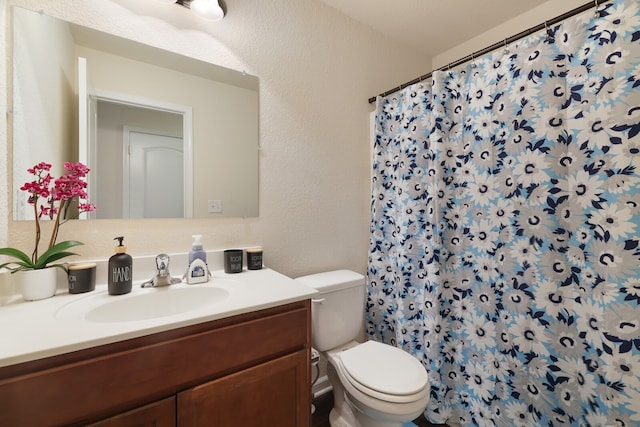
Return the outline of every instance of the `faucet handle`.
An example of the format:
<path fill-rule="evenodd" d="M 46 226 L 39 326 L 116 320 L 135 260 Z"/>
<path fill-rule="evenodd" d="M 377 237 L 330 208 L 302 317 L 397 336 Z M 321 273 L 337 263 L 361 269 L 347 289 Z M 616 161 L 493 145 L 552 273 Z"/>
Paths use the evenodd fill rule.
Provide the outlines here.
<path fill-rule="evenodd" d="M 156 256 L 156 260 L 157 272 L 151 280 L 142 283 L 141 287 L 152 287 L 165 286 L 180 283 L 182 279 L 171 277 L 169 270 L 169 263 L 170 257 L 166 254 L 160 254 Z"/>
<path fill-rule="evenodd" d="M 156 258 L 157 274 L 161 276 L 168 275 L 169 273 L 169 263 L 170 259 L 169 255 L 165 254 L 160 254 L 156 256 Z"/>

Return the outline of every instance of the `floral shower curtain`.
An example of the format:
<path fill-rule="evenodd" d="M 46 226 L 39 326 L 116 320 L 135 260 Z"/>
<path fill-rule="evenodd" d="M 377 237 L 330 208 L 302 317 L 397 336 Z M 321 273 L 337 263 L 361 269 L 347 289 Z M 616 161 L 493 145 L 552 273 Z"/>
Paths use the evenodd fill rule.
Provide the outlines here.
<path fill-rule="evenodd" d="M 421 82 L 378 101 L 373 166 L 372 220 L 367 285 L 367 333 L 374 339 L 401 347 L 421 360 L 431 377 L 431 400 L 425 414 L 432 422 L 484 426 L 640 426 L 640 1 L 618 0 L 599 7 L 599 14 L 587 12 L 475 61 L 460 71 L 436 72 L 431 82 Z"/>

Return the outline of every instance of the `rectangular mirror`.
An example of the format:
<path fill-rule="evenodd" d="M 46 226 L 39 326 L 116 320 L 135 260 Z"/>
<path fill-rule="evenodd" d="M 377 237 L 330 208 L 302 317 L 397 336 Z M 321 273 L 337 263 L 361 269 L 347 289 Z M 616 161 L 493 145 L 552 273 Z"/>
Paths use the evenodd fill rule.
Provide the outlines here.
<path fill-rule="evenodd" d="M 34 178 L 26 170 L 41 161 L 53 164 L 52 176 L 60 176 L 65 161 L 81 161 L 89 166 L 89 200 L 98 207 L 90 218 L 176 218 L 258 217 L 258 142 L 259 84 L 257 77 L 104 33 L 19 7 L 13 7 L 12 119 L 13 151 L 13 211 L 15 220 L 33 219 L 33 211 L 20 187 Z"/>

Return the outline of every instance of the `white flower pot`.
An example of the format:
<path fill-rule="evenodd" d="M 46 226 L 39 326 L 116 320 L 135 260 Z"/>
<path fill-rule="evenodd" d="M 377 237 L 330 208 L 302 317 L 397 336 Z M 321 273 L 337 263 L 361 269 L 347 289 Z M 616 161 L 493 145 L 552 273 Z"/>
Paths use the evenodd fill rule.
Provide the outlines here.
<path fill-rule="evenodd" d="M 43 268 L 45 269 L 17 271 L 14 275 L 19 287 L 20 291 L 24 299 L 28 301 L 34 301 L 49 298 L 55 295 L 57 288 L 57 268 Z"/>

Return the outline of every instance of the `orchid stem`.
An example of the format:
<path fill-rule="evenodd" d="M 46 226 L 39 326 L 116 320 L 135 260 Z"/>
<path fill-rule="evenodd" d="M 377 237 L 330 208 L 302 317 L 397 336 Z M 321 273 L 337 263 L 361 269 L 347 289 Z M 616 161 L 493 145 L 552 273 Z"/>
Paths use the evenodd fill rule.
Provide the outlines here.
<path fill-rule="evenodd" d="M 55 222 L 48 248 L 50 249 L 55 243 L 57 239 L 58 232 L 60 224 L 61 215 L 64 209 L 66 202 L 61 200 L 61 204 L 57 213 Z"/>
<path fill-rule="evenodd" d="M 38 211 L 37 206 L 38 198 L 36 197 L 33 204 L 34 208 L 35 220 L 36 233 L 35 234 L 35 247 L 31 257 L 33 264 L 37 263 L 38 257 L 38 248 L 41 235 L 41 230 L 39 222 Z"/>

